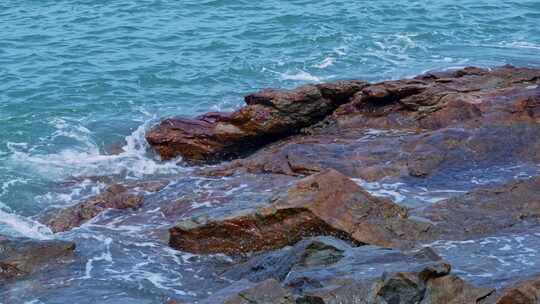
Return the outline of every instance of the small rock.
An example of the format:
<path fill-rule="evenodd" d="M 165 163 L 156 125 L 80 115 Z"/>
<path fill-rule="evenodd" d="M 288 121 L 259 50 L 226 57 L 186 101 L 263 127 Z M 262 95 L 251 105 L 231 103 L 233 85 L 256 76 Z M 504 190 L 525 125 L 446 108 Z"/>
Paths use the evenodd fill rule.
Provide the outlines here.
<path fill-rule="evenodd" d="M 79 226 L 90 220 L 107 209 L 136 209 L 142 206 L 143 202 L 143 195 L 132 193 L 129 189 L 119 183 L 111 186 L 104 192 L 88 199 L 83 202 L 59 211 L 53 214 L 46 214 L 41 220 L 44 224 L 50 227 L 53 232 L 61 232 L 69 230 Z"/>

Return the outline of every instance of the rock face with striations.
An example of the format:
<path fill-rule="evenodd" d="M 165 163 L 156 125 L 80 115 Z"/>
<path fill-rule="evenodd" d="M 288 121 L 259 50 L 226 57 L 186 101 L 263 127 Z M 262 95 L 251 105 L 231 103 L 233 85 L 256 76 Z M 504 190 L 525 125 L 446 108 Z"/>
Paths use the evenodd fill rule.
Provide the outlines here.
<path fill-rule="evenodd" d="M 289 189 L 287 194 L 273 202 L 270 206 L 246 213 L 234 215 L 224 219 L 193 218 L 182 222 L 170 229 L 170 245 L 175 248 L 194 253 L 226 253 L 231 254 L 276 249 L 296 243 L 303 237 L 322 235 L 330 235 L 359 244 L 371 244 L 387 247 L 406 247 L 416 240 L 429 236 L 431 226 L 426 223 L 418 222 L 408 219 L 407 210 L 385 199 L 374 197 L 363 190 L 354 182 L 345 176 L 334 170 L 329 170 L 302 179 Z"/>
<path fill-rule="evenodd" d="M 292 176 L 312 174 L 328 168 L 333 168 L 351 177 L 375 180 L 385 177 L 405 177 L 409 176 L 423 178 L 452 171 L 504 165 L 521 162 L 537 163 L 540 158 L 540 70 L 506 66 L 491 70 L 474 68 L 421 75 L 413 79 L 397 80 L 366 85 L 346 103 L 342 105 L 320 123 L 304 129 L 302 133 L 261 148 L 252 155 L 212 169 L 215 174 L 229 174 L 238 172 L 287 174 Z"/>
<path fill-rule="evenodd" d="M 192 119 L 182 118 L 167 119 L 150 130 L 146 135 L 147 140 L 163 159 L 170 159 L 180 156 L 186 161 L 192 163 L 211 163 L 239 157 L 264 145 L 271 142 L 299 132 L 303 128 L 315 124 L 329 115 L 342 104 L 348 102 L 353 95 L 364 87 L 365 83 L 357 81 L 344 81 L 331 84 L 307 85 L 289 91 L 268 89 L 246 96 L 245 100 L 246 106 L 232 113 L 209 113 Z"/>

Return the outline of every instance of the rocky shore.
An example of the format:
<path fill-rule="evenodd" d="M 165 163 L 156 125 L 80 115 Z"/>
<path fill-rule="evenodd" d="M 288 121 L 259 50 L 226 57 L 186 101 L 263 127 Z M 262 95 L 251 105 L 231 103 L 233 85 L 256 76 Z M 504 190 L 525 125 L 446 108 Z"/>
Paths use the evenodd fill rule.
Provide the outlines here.
<path fill-rule="evenodd" d="M 173 180 L 115 181 L 103 192 L 64 210 L 51 210 L 39 219 L 55 233 L 65 232 L 94 220 L 105 211 L 140 214 L 160 211 L 162 224 L 148 235 L 177 250 L 201 256 L 225 254 L 233 261 L 215 272 L 228 285 L 193 303 L 321 304 L 386 303 L 441 303 L 540 303 L 539 263 L 530 265 L 536 275 L 515 274 L 472 283 L 433 247 L 443 241 L 479 242 L 483 238 L 531 232 L 540 227 L 540 69 L 505 66 L 492 69 L 470 68 L 440 72 L 431 72 L 409 79 L 372 83 L 356 80 L 302 86 L 291 90 L 267 89 L 245 96 L 245 106 L 232 113 L 210 113 L 194 118 L 169 118 L 152 127 L 146 135 L 149 144 L 163 160 L 178 159 L 179 165 L 194 166 L 192 174 L 203 178 L 220 179 L 220 187 L 228 189 L 240 186 L 249 189 L 250 196 L 210 187 L 190 192 L 186 185 L 175 198 L 159 195 L 178 184 Z M 7 240 L 0 240 L 0 280 L 9 282 L 55 265 L 59 259 L 71 255 L 75 245 L 58 241 Z M 199 212 L 190 204 L 209 200 L 224 208 L 218 213 Z M 439 199 L 432 193 L 422 196 L 418 189 L 429 189 L 447 189 Z M 401 193 L 390 188 L 374 189 L 372 185 L 405 185 Z M 168 303 L 192 303 L 178 297 Z"/>

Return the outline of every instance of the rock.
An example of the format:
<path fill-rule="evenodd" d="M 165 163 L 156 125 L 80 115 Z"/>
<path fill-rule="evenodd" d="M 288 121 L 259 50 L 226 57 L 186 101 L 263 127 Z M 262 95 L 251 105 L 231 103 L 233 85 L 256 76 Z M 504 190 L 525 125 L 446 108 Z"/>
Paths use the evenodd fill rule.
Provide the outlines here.
<path fill-rule="evenodd" d="M 211 169 L 216 175 L 231 174 L 238 172 L 287 174 L 293 176 L 308 175 L 332 168 L 346 175 L 372 181 L 388 177 L 427 177 L 455 172 L 457 167 L 466 170 L 483 167 L 505 165 L 509 163 L 536 162 L 540 161 L 540 119 L 540 70 L 505 66 L 491 70 L 470 68 L 448 73 L 431 73 L 412 79 L 399 80 L 367 85 L 353 95 L 349 102 L 342 105 L 320 123 L 304 129 L 303 133 L 279 141 L 264 147 L 248 157 Z"/>
<path fill-rule="evenodd" d="M 385 303 L 419 303 L 424 297 L 426 290 L 426 285 L 429 280 L 448 275 L 450 272 L 450 265 L 444 262 L 437 262 L 439 263 L 429 264 L 417 272 L 405 272 L 385 273 L 379 281 L 374 284 L 374 296 L 376 300 Z"/>
<path fill-rule="evenodd" d="M 143 195 L 131 192 L 124 185 L 116 184 L 111 186 L 104 192 L 88 199 L 83 202 L 59 211 L 53 214 L 45 215 L 41 220 L 44 224 L 50 227 L 53 232 L 63 232 L 79 226 L 90 220 L 107 209 L 136 209 L 142 206 L 143 202 Z"/>
<path fill-rule="evenodd" d="M 215 253 L 234 254 L 276 249 L 296 243 L 304 237 L 323 235 L 330 235 L 359 244 L 371 244 L 387 247 L 403 247 L 429 234 L 430 225 L 408 219 L 407 210 L 385 199 L 371 196 L 350 179 L 334 170 L 329 170 L 302 179 L 289 189 L 287 194 L 273 202 L 270 206 L 256 210 L 233 215 L 219 220 L 210 220 L 204 217 L 185 220 L 170 230 L 170 245 L 174 248 L 185 251 L 204 254 Z"/>
<path fill-rule="evenodd" d="M 428 219 L 435 224 L 436 229 L 432 230 L 441 234 L 437 237 L 445 239 L 469 239 L 473 237 L 522 229 L 527 227 L 540 225 L 540 176 L 525 180 L 513 181 L 503 185 L 479 188 L 463 195 L 436 203 L 426 208 L 416 211 L 415 214 Z"/>
<path fill-rule="evenodd" d="M 431 262 L 412 271 L 384 273 L 379 279 L 369 279 L 334 288 L 328 288 L 309 292 L 298 298 L 297 303 L 304 304 L 380 304 L 392 303 L 401 304 L 447 304 L 478 303 L 493 293 L 493 289 L 476 288 L 466 283 L 458 277 L 450 273 L 450 265 L 445 262 Z"/>
<path fill-rule="evenodd" d="M 457 276 L 450 274 L 450 275 L 438 277 L 428 281 L 426 287 L 426 291 L 421 304 L 451 304 L 474 303 L 479 303 L 491 295 L 495 290 L 488 288 L 477 288 L 467 283 Z"/>
<path fill-rule="evenodd" d="M 71 242 L 59 241 L 53 240 L 41 241 L 23 238 L 12 238 L 0 237 L 0 282 L 20 278 L 38 272 L 55 264 L 60 263 L 69 258 L 72 254 L 75 248 L 75 244 Z"/>
<path fill-rule="evenodd" d="M 496 303 L 499 304 L 536 304 L 540 303 L 540 275 L 530 278 L 504 290 L 502 294 Z"/>
<path fill-rule="evenodd" d="M 373 281 L 369 280 L 365 281 L 357 282 L 347 285 L 334 288 L 315 290 L 301 296 L 297 299 L 297 304 L 369 304 L 373 302 L 369 300 L 372 289 Z"/>
<path fill-rule="evenodd" d="M 343 258 L 343 250 L 337 247 L 333 244 L 323 239 L 314 238 L 303 240 L 293 246 L 284 248 L 278 251 L 265 253 L 252 257 L 246 262 L 234 266 L 223 273 L 223 276 L 236 281 L 243 279 L 247 279 L 254 282 L 258 282 L 272 278 L 282 282 L 292 269 L 296 267 L 320 267 L 334 264 Z"/>
<path fill-rule="evenodd" d="M 294 304 L 295 302 L 292 294 L 283 288 L 281 286 L 276 280 L 271 279 L 262 282 L 252 287 L 242 291 L 235 295 L 225 300 L 222 304 Z"/>
<path fill-rule="evenodd" d="M 259 148 L 263 145 L 299 132 L 303 128 L 318 122 L 328 115 L 341 104 L 348 102 L 351 96 L 365 86 L 364 82 L 352 81 L 341 81 L 333 84 L 307 85 L 289 91 L 268 89 L 246 96 L 245 100 L 246 106 L 232 113 L 209 113 L 192 119 L 182 118 L 167 119 L 150 130 L 146 135 L 147 140 L 163 159 L 170 159 L 180 156 L 187 162 L 194 163 L 211 163 L 243 156 L 248 152 Z"/>

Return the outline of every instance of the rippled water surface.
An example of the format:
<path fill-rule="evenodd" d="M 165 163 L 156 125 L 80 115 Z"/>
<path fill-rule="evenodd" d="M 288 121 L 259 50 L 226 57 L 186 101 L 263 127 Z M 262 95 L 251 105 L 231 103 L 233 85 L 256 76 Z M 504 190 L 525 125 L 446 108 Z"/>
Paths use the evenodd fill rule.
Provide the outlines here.
<path fill-rule="evenodd" d="M 41 288 L 22 285 L 3 295 L 12 303 L 64 303 L 70 298 L 79 303 L 94 303 L 90 298 L 100 298 L 102 303 L 155 303 L 158 297 L 176 296 L 191 299 L 202 296 L 201 282 L 207 282 L 209 291 L 219 287 L 220 281 L 198 280 L 195 264 L 204 262 L 173 251 L 154 242 L 143 243 L 135 237 L 143 222 L 153 228 L 166 225 L 152 215 L 153 200 L 172 199 L 182 191 L 176 188 L 186 184 L 194 188 L 219 182 L 190 179 L 190 170 L 171 163 L 159 163 L 148 152 L 142 135 L 150 125 L 161 118 L 174 115 L 195 115 L 214 110 L 229 110 L 241 106 L 243 94 L 265 87 L 292 87 L 303 83 L 355 78 L 372 81 L 410 76 L 429 70 L 475 65 L 494 66 L 508 63 L 520 66 L 540 66 L 540 1 L 534 0 L 492 1 L 488 0 L 426 1 L 239 1 L 223 0 L 207 1 L 46 0 L 42 1 L 1 1 L 0 6 L 0 186 L 0 233 L 41 238 L 50 238 L 50 231 L 33 220 L 42 211 L 53 206 L 65 206 L 101 190 L 102 184 L 89 181 L 72 189 L 58 186 L 61 182 L 78 177 L 114 175 L 133 180 L 174 174 L 179 181 L 171 186 L 170 197 L 149 198 L 148 216 L 144 221 L 116 219 L 103 225 L 89 225 L 58 237 L 77 241 L 84 260 L 76 263 L 66 276 L 44 282 Z M 257 195 L 246 192 L 236 200 L 251 199 Z M 450 256 L 454 254 L 450 245 L 439 244 Z M 207 208 L 212 202 L 198 202 Z M 423 191 L 422 199 L 430 200 Z"/>

